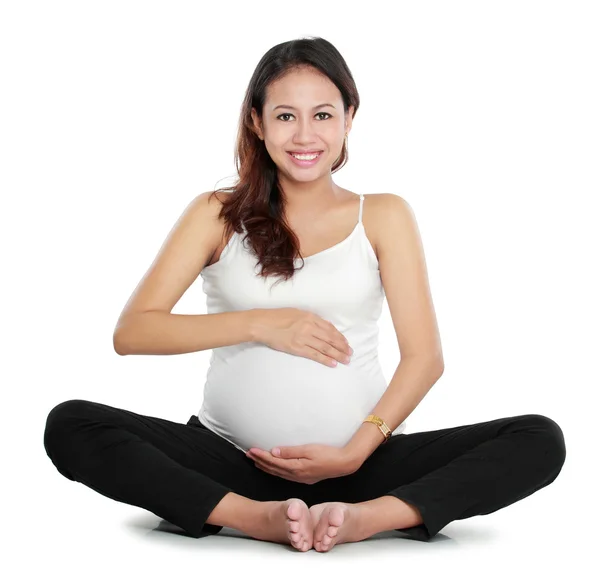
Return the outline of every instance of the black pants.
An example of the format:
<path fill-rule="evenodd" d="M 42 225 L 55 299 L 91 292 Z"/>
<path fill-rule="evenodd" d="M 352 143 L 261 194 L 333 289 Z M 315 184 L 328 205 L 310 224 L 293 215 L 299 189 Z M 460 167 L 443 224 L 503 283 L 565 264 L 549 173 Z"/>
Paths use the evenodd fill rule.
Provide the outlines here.
<path fill-rule="evenodd" d="M 143 508 L 180 527 L 194 538 L 217 533 L 224 527 L 205 523 L 217 503 L 230 491 L 258 501 L 284 500 L 294 497 L 304 500 L 308 506 L 326 501 L 362 502 L 386 495 L 395 496 L 416 507 L 423 518 L 423 524 L 399 530 L 418 540 L 429 540 L 451 521 L 491 513 L 528 496 L 551 483 L 562 469 L 566 454 L 563 432 L 556 422 L 543 415 L 527 414 L 438 430 L 393 436 L 387 443 L 377 448 L 356 472 L 350 475 L 321 481 L 312 485 L 290 481 L 261 470 L 237 448 L 201 424 L 195 414 L 185 424 L 149 416 L 85 400 L 68 400 L 50 410 L 44 432 L 44 449 L 60 473 L 71 480 L 77 481 L 114 500 Z"/>

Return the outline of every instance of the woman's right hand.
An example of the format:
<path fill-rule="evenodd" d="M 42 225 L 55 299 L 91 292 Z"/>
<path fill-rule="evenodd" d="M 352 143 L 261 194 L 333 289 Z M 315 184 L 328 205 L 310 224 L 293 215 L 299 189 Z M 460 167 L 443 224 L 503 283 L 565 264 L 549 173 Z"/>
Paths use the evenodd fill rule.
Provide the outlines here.
<path fill-rule="evenodd" d="M 254 327 L 254 337 L 256 341 L 261 342 L 273 349 L 308 358 L 331 367 L 337 366 L 337 362 L 348 363 L 345 359 L 351 355 L 352 351 L 345 336 L 330 322 L 309 311 L 295 308 L 282 308 L 278 309 L 257 309 L 257 315 Z"/>

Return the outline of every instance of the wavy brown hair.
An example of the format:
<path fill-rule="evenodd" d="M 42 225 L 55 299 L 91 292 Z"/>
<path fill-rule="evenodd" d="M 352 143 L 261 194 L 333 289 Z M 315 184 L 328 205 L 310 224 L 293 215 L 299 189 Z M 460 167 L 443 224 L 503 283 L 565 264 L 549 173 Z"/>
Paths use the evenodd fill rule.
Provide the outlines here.
<path fill-rule="evenodd" d="M 353 105 L 353 119 L 360 104 L 358 92 L 352 75 L 343 57 L 331 43 L 320 37 L 309 37 L 290 41 L 279 44 L 267 51 L 259 62 L 250 80 L 242 105 L 235 148 L 235 163 L 239 181 L 232 186 L 215 190 L 210 198 L 221 192 L 229 190 L 218 217 L 225 220 L 224 237 L 243 232 L 242 222 L 247 233 L 244 239 L 255 253 L 261 266 L 260 276 L 279 275 L 286 281 L 295 273 L 294 260 L 302 257 L 299 250 L 299 242 L 293 230 L 286 224 L 284 215 L 285 197 L 280 188 L 276 166 L 267 151 L 264 143 L 255 132 L 251 114 L 253 107 L 261 120 L 268 86 L 289 72 L 300 68 L 311 67 L 328 77 L 341 92 L 345 112 Z M 340 155 L 332 166 L 332 174 L 343 167 L 348 159 L 347 138 Z"/>

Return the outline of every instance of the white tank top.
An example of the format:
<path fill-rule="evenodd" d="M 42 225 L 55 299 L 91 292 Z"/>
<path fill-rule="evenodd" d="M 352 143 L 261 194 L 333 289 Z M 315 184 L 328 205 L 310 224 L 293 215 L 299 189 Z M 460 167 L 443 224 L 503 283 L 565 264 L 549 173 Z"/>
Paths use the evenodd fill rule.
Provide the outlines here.
<path fill-rule="evenodd" d="M 342 241 L 325 250 L 304 258 L 304 266 L 287 282 L 276 276 L 261 277 L 257 257 L 243 240 L 246 233 L 244 224 L 242 235 L 234 232 L 217 262 L 204 268 L 201 272 L 208 313 L 292 307 L 308 310 L 331 322 L 347 339 L 354 351 L 348 364 L 339 362 L 335 368 L 307 358 L 273 349 L 260 342 L 247 342 L 213 349 L 204 390 L 204 398 L 198 417 L 205 426 L 245 453 L 251 446 L 270 451 L 275 446 L 292 446 L 313 443 L 342 447 L 348 443 L 378 402 L 388 385 L 381 368 L 378 355 L 379 320 L 385 295 L 380 277 L 378 260 L 367 236 L 362 221 L 364 195 L 360 194 L 358 221 L 351 234 Z M 404 421 L 392 433 L 401 434 L 407 425 Z M 295 259 L 296 267 L 302 267 L 302 260 Z"/>

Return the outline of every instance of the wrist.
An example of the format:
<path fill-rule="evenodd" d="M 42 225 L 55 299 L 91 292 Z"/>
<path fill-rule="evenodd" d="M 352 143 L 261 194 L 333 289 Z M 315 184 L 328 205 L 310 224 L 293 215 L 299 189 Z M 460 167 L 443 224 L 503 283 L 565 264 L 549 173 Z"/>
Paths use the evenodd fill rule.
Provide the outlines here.
<path fill-rule="evenodd" d="M 365 459 L 361 454 L 357 453 L 356 449 L 349 447 L 347 444 L 344 448 L 342 448 L 344 461 L 343 461 L 345 474 L 352 474 L 358 470 L 362 465 Z"/>
<path fill-rule="evenodd" d="M 358 470 L 366 460 L 385 440 L 379 428 L 374 424 L 370 422 L 363 422 L 350 441 L 345 445 L 344 450 L 348 463 L 354 470 Z"/>
<path fill-rule="evenodd" d="M 248 335 L 252 342 L 262 342 L 263 335 L 264 329 L 264 309 L 250 309 L 248 312 Z"/>

